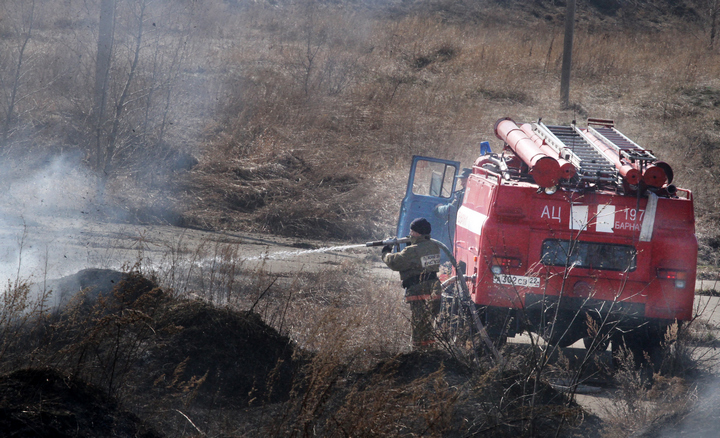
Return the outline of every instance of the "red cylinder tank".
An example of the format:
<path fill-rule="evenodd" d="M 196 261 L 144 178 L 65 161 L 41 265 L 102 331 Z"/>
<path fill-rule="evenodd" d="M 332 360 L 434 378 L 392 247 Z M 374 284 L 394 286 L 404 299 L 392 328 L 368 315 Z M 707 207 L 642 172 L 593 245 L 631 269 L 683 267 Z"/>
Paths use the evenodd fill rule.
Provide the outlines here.
<path fill-rule="evenodd" d="M 556 158 L 560 167 L 560 178 L 569 180 L 576 174 L 577 170 L 573 164 L 559 157 L 557 151 L 545 143 L 545 141 L 533 132 L 531 124 L 526 123 L 521 126 L 521 128 L 528 136 L 532 140 L 536 143 L 542 152 L 551 157 Z"/>
<path fill-rule="evenodd" d="M 548 156 L 540 150 L 533 140 L 530 139 L 515 123 L 512 119 L 505 118 L 497 121 L 495 125 L 495 133 L 497 137 L 505 142 L 522 160 L 530 169 L 530 174 L 538 185 L 544 188 L 554 186 L 558 183 L 560 175 L 560 166 L 556 159 Z"/>
<path fill-rule="evenodd" d="M 589 132 L 585 132 L 587 138 L 603 152 L 614 164 L 616 168 L 624 179 L 626 180 L 628 184 L 635 185 L 639 183 L 641 176 L 640 171 L 628 164 L 622 162 L 616 150 L 607 145 Z"/>
<path fill-rule="evenodd" d="M 659 188 L 664 186 L 668 179 L 665 170 L 661 167 L 654 165 L 647 167 L 642 176 L 643 182 L 649 186 Z"/>

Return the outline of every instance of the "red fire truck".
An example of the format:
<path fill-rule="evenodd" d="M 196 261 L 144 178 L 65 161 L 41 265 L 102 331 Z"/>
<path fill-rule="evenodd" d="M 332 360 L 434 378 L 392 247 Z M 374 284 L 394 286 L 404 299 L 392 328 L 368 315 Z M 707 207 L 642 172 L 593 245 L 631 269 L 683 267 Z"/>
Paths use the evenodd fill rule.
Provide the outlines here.
<path fill-rule="evenodd" d="M 692 319 L 697 253 L 692 192 L 672 186 L 673 174 L 671 167 L 621 133 L 611 120 L 588 119 L 586 127 L 547 125 L 541 122 L 518 124 L 508 118 L 497 121 L 494 132 L 504 143 L 502 153 L 494 154 L 487 148 L 474 164 L 454 224 L 448 224 L 455 232 L 444 233 L 442 220 L 433 216 L 432 210 L 449 201 L 456 186 L 452 177 L 459 172 L 459 163 L 415 156 L 397 233 L 405 236 L 408 223 L 418 215 L 434 219 L 433 227 L 448 245 L 468 281 L 469 296 L 491 339 L 498 344 L 523 331 L 535 332 L 551 343 L 563 347 L 582 339 L 594 339 L 595 345 L 625 346 L 642 357 L 642 352 L 657 350 L 669 325 Z M 423 175 L 430 177 L 427 183 L 422 182 Z"/>

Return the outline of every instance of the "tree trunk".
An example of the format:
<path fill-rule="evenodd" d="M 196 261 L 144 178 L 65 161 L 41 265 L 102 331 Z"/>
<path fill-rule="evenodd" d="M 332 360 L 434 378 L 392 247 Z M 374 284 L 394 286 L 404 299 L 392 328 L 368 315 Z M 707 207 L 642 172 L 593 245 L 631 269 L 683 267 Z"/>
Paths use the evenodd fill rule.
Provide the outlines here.
<path fill-rule="evenodd" d="M 714 47 L 714 43 L 716 35 L 717 21 L 718 8 L 719 8 L 718 2 L 713 2 L 711 12 L 711 18 L 710 41 L 710 48 L 713 49 Z"/>
<path fill-rule="evenodd" d="M 96 161 L 95 159 L 96 170 L 104 169 L 105 153 L 103 145 L 103 141 L 102 128 L 107 99 L 109 76 L 114 40 L 115 6 L 115 0 L 101 0 L 101 5 L 99 23 L 99 31 L 96 64 L 94 95 L 94 121 L 96 132 Z"/>
<path fill-rule="evenodd" d="M 2 130 L 2 139 L 0 145 L 4 149 L 8 146 L 8 142 L 12 125 L 12 121 L 14 116 L 15 106 L 17 102 L 17 94 L 23 74 L 22 70 L 25 52 L 27 45 L 31 38 L 34 23 L 35 1 L 31 1 L 31 7 L 28 19 L 27 31 L 22 38 L 22 42 L 19 48 L 17 62 L 15 66 L 15 72 L 13 78 L 11 93 L 6 112 L 5 121 Z"/>

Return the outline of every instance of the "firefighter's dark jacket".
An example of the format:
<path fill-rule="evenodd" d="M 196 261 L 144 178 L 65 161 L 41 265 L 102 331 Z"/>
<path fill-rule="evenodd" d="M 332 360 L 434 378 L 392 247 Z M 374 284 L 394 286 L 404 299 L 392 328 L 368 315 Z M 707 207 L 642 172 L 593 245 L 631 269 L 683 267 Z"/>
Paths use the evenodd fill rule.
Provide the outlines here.
<path fill-rule="evenodd" d="M 440 248 L 430 240 L 428 236 L 417 236 L 411 238 L 411 243 L 398 253 L 384 253 L 382 259 L 389 268 L 400 273 L 400 277 L 406 290 L 406 298 L 417 297 L 417 299 L 440 299 L 441 287 L 437 277 L 440 265 Z"/>

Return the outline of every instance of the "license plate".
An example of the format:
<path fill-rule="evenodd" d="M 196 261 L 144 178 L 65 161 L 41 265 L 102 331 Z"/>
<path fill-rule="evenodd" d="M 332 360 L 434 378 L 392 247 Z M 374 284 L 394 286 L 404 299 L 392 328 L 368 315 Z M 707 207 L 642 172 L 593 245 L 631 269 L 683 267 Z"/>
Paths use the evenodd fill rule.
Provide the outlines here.
<path fill-rule="evenodd" d="M 530 287 L 535 288 L 540 287 L 540 277 L 510 275 L 504 274 L 498 275 L 493 275 L 493 283 L 497 284 L 510 285 L 524 287 Z"/>

